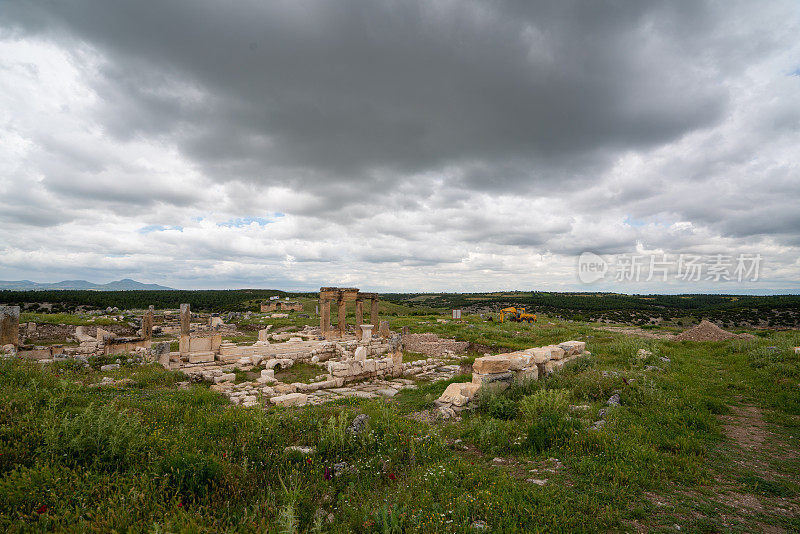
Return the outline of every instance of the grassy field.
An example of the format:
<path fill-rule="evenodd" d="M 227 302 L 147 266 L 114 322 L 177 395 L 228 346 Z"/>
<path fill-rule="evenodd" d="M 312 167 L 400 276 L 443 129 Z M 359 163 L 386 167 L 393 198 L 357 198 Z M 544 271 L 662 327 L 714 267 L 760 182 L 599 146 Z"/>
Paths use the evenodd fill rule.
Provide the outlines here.
<path fill-rule="evenodd" d="M 516 385 L 503 394 L 482 396 L 475 409 L 456 422 L 428 424 L 408 416 L 429 408 L 448 383 L 426 384 L 388 400 L 355 400 L 301 409 L 236 408 L 200 383 L 181 390 L 174 385 L 186 377 L 154 367 L 128 367 L 105 373 L 63 364 L 44 365 L 12 360 L 0 360 L 0 527 L 3 531 L 296 532 L 478 532 L 628 531 L 675 532 L 792 531 L 800 530 L 800 357 L 790 348 L 800 345 L 798 332 L 771 332 L 753 341 L 677 342 L 627 337 L 594 328 L 591 324 L 545 320 L 534 326 L 486 323 L 472 317 L 462 322 L 436 323 L 436 317 L 392 316 L 392 326 L 439 333 L 503 350 L 574 339 L 585 340 L 592 356 L 579 359 L 549 379 Z M 365 430 L 356 436 L 345 430 L 359 412 L 371 416 Z M 104 376 L 133 380 L 118 388 L 91 388 Z M 308 457 L 284 449 L 293 445 L 313 446 L 316 452 Z M 619 406 L 606 405 L 613 394 L 619 394 Z M 652 353 L 643 359 L 636 355 L 642 347 Z"/>

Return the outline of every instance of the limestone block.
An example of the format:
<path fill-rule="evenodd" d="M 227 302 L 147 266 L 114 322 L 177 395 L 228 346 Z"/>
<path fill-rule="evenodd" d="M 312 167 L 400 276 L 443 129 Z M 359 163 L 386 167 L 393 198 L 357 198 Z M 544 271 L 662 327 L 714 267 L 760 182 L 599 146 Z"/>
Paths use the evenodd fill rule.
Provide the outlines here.
<path fill-rule="evenodd" d="M 510 370 L 515 371 L 519 371 L 529 366 L 531 360 L 531 356 L 522 352 L 516 352 L 510 354 L 504 355 L 507 356 L 510 362 Z"/>
<path fill-rule="evenodd" d="M 85 332 L 85 326 L 77 326 L 75 332 L 74 336 L 80 343 L 87 342 L 94 342 L 96 341 L 94 337 L 89 335 Z"/>
<path fill-rule="evenodd" d="M 355 352 L 354 359 L 358 361 L 362 361 L 366 359 L 367 352 L 365 347 L 361 346 L 355 350 Z"/>
<path fill-rule="evenodd" d="M 525 352 L 531 355 L 531 362 L 537 364 L 543 364 L 551 359 L 551 352 L 550 348 L 546 347 L 535 348 L 527 349 Z"/>
<path fill-rule="evenodd" d="M 189 353 L 189 363 L 203 363 L 212 362 L 215 360 L 215 356 L 213 352 L 208 351 L 206 352 L 195 352 Z"/>
<path fill-rule="evenodd" d="M 585 349 L 586 343 L 581 341 L 568 341 L 558 344 L 558 346 L 565 350 L 565 355 L 569 356 L 574 355 L 578 355 L 583 353 Z"/>
<path fill-rule="evenodd" d="M 226 373 L 228 374 L 223 374 L 214 378 L 214 383 L 217 384 L 224 382 L 234 382 L 236 378 L 236 377 L 235 373 Z"/>
<path fill-rule="evenodd" d="M 538 379 L 538 364 L 532 364 L 531 366 L 522 370 L 517 373 L 516 378 L 520 380 L 534 380 Z"/>
<path fill-rule="evenodd" d="M 488 374 L 473 373 L 472 384 L 483 385 L 496 382 L 505 382 L 510 383 L 513 377 L 513 373 L 509 371 L 505 372 Z"/>
<path fill-rule="evenodd" d="M 273 387 L 274 391 L 279 394 L 293 393 L 296 392 L 296 386 L 289 384 L 279 383 Z"/>
<path fill-rule="evenodd" d="M 190 348 L 190 339 L 188 335 L 184 336 L 183 335 L 180 337 L 179 344 L 179 352 L 183 354 L 185 354 L 189 352 Z"/>
<path fill-rule="evenodd" d="M 565 350 L 561 347 L 557 345 L 551 345 L 543 348 L 550 350 L 550 360 L 561 360 L 566 354 Z"/>
<path fill-rule="evenodd" d="M 270 398 L 270 402 L 276 405 L 289 406 L 302 406 L 306 404 L 308 400 L 308 395 L 301 393 L 287 393 L 289 394 L 280 395 Z"/>
<path fill-rule="evenodd" d="M 477 358 L 473 364 L 473 372 L 480 374 L 487 374 L 502 373 L 508 371 L 511 366 L 511 361 L 506 355 L 495 355 Z"/>
<path fill-rule="evenodd" d="M 260 372 L 260 377 L 264 379 L 273 380 L 275 379 L 274 374 L 274 369 L 265 369 Z"/>
<path fill-rule="evenodd" d="M 377 371 L 376 362 L 374 359 L 367 359 L 363 361 L 363 372 L 368 373 L 374 373 Z"/>
<path fill-rule="evenodd" d="M 189 352 L 212 352 L 212 339 L 209 337 L 189 337 Z"/>
<path fill-rule="evenodd" d="M 350 374 L 354 375 L 358 375 L 362 374 L 363 370 L 363 362 L 361 361 L 350 361 Z"/>

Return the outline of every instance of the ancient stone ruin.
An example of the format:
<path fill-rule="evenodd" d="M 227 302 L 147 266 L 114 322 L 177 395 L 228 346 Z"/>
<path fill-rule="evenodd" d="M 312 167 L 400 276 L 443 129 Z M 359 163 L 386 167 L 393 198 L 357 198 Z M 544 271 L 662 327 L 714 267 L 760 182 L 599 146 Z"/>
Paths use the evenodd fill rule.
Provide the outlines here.
<path fill-rule="evenodd" d="M 585 351 L 585 342 L 575 341 L 568 341 L 555 345 L 532 348 L 520 351 L 477 358 L 473 364 L 472 382 L 450 384 L 435 404 L 444 417 L 451 417 L 467 407 L 468 403 L 482 390 L 492 389 L 501 390 L 509 387 L 513 380 L 535 380 L 559 369 L 569 361 L 589 353 Z"/>
<path fill-rule="evenodd" d="M 10 344 L 15 348 L 19 346 L 19 330 L 20 306 L 0 306 L 0 348 Z"/>
<path fill-rule="evenodd" d="M 380 320 L 378 314 L 378 295 L 374 293 L 361 293 L 359 289 L 351 288 L 321 287 L 319 301 L 320 317 L 320 327 L 322 335 L 327 339 L 340 338 L 345 337 L 347 330 L 346 318 L 348 302 L 355 302 L 355 331 L 357 337 L 361 337 L 363 333 L 364 319 L 364 301 L 370 301 L 370 329 L 376 329 L 380 327 Z M 338 318 L 336 331 L 331 328 L 330 315 L 330 306 L 331 302 L 336 302 Z"/>

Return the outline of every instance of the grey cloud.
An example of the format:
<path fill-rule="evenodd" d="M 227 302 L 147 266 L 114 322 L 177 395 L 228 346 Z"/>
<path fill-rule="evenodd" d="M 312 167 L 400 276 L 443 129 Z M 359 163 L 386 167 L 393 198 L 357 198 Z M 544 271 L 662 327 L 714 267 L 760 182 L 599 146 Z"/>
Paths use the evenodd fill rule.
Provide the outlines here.
<path fill-rule="evenodd" d="M 727 101 L 726 89 L 711 78 L 704 58 L 727 54 L 726 49 L 699 38 L 710 31 L 719 32 L 723 14 L 699 3 L 623 2 L 611 7 L 569 2 L 523 2 L 431 4 L 427 2 L 396 3 L 352 0 L 338 3 L 168 2 L 144 10 L 139 3 L 53 3 L 7 2 L 6 26 L 66 42 L 65 34 L 98 48 L 112 64 L 96 82 L 100 94 L 108 97 L 100 118 L 120 138 L 139 133 L 174 135 L 184 152 L 220 179 L 320 183 L 313 173 L 283 173 L 281 169 L 323 169 L 324 180 L 375 185 L 374 168 L 409 173 L 479 162 L 465 182 L 466 187 L 488 189 L 569 180 L 572 169 L 608 165 L 601 152 L 652 146 L 719 120 Z M 200 106 L 148 89 L 171 85 L 193 84 L 204 97 Z M 507 160 L 517 161 L 518 171 L 497 175 L 492 166 Z"/>

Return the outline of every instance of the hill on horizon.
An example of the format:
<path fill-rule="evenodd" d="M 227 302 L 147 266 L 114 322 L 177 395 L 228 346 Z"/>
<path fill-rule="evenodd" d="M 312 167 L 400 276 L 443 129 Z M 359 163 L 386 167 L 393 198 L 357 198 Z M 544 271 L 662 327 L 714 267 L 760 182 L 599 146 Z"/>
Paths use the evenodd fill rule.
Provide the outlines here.
<path fill-rule="evenodd" d="M 27 291 L 52 290 L 77 290 L 110 291 L 153 290 L 174 290 L 172 288 L 155 284 L 147 284 L 136 281 L 132 279 L 128 278 L 111 282 L 104 284 L 98 284 L 82 280 L 65 280 L 60 282 L 48 283 L 40 283 L 27 280 L 15 281 L 0 281 L 0 290 Z"/>

